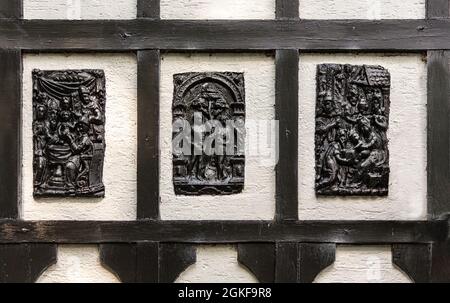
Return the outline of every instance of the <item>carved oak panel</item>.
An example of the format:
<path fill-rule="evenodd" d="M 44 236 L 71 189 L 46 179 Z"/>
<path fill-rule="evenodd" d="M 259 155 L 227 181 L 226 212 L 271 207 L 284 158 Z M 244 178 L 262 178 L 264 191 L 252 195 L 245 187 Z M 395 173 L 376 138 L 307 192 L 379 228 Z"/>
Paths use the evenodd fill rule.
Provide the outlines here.
<path fill-rule="evenodd" d="M 102 179 L 105 148 L 105 137 L 104 133 L 105 117 L 105 78 L 103 70 L 71 70 L 51 71 L 33 70 L 33 136 L 34 158 L 33 166 L 34 172 L 34 196 L 38 197 L 47 196 L 83 196 L 100 197 L 104 196 L 104 187 Z"/>
<path fill-rule="evenodd" d="M 176 195 L 223 195 L 239 193 L 243 190 L 244 184 L 245 162 L 245 98 L 244 77 L 242 73 L 224 72 L 211 72 L 207 73 L 186 73 L 174 75 L 173 124 L 173 181 Z"/>
<path fill-rule="evenodd" d="M 317 73 L 316 131 L 315 136 L 316 176 L 316 194 L 321 195 L 367 195 L 384 196 L 388 194 L 389 172 L 389 155 L 387 133 L 389 122 L 390 94 L 390 74 L 386 69 L 380 66 L 364 66 L 329 64 L 318 65 Z"/>

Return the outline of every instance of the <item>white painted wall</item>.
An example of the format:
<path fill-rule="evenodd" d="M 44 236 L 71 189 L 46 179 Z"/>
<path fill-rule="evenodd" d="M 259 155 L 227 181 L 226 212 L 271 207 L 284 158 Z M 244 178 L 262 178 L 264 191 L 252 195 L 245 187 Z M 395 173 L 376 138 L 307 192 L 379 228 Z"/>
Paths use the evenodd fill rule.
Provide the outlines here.
<path fill-rule="evenodd" d="M 336 252 L 336 260 L 334 264 L 326 269 L 316 277 L 315 283 L 411 283 L 410 279 L 392 263 L 392 255 L 390 246 L 338 246 Z"/>
<path fill-rule="evenodd" d="M 129 54 L 74 54 L 70 55 L 58 54 L 26 54 L 23 61 L 23 120 L 22 131 L 23 135 L 22 176 L 22 218 L 29 220 L 134 220 L 136 216 L 136 176 L 137 136 L 137 94 L 136 85 L 137 77 L 136 56 Z M 34 67 L 45 70 L 70 69 L 103 69 L 106 77 L 106 129 L 105 133 L 106 147 L 104 169 L 105 198 L 98 199 L 82 198 L 55 198 L 37 199 L 33 198 L 33 181 L 32 110 L 32 78 L 31 74 Z"/>
<path fill-rule="evenodd" d="M 275 0 L 199 0 L 161 0 L 161 18 L 166 19 L 275 19 Z"/>
<path fill-rule="evenodd" d="M 408 55 L 341 54 L 301 54 L 299 72 L 299 102 L 300 106 L 299 117 L 299 175 L 303 176 L 299 180 L 299 216 L 303 220 L 413 220 L 426 218 L 427 190 L 426 164 L 427 160 L 427 137 L 426 132 L 427 122 L 426 65 L 421 55 L 412 54 Z M 391 72 L 391 92 L 390 125 L 388 133 L 390 156 L 390 173 L 389 196 L 380 198 L 354 197 L 345 198 L 333 197 L 316 197 L 314 191 L 315 167 L 314 141 L 315 123 L 316 85 L 316 68 L 319 63 L 364 64 L 382 65 Z"/>
<path fill-rule="evenodd" d="M 136 0 L 23 0 L 24 10 L 24 18 L 27 19 L 132 19 L 136 18 L 137 13 Z"/>
<path fill-rule="evenodd" d="M 49 267 L 40 277 L 37 282 L 40 283 L 115 283 L 119 282 L 117 277 L 102 266 L 100 260 L 98 246 L 94 245 L 85 246 L 75 245 L 62 245 L 58 247 L 57 263 Z"/>
<path fill-rule="evenodd" d="M 243 72 L 245 79 L 246 105 L 246 120 L 273 120 L 275 116 L 274 106 L 275 102 L 275 69 L 273 57 L 262 54 L 171 54 L 163 56 L 161 66 L 160 134 L 161 162 L 161 173 L 160 184 L 161 200 L 160 209 L 162 218 L 166 220 L 236 220 L 273 219 L 275 207 L 275 163 L 267 163 L 266 158 L 262 156 L 246 153 L 245 187 L 243 192 L 239 194 L 219 197 L 211 196 L 175 196 L 172 179 L 172 114 L 171 110 L 173 98 L 173 74 L 186 72 L 224 71 Z M 261 141 L 264 142 L 264 129 L 260 128 Z M 255 132 L 248 129 L 247 133 L 254 138 Z M 275 154 L 275 145 L 272 152 Z"/>
<path fill-rule="evenodd" d="M 207 245 L 198 246 L 196 250 L 197 254 L 197 262 L 189 267 L 180 275 L 176 281 L 178 283 L 251 283 L 256 283 L 258 282 L 255 276 L 251 273 L 237 261 L 237 250 L 235 246 L 229 245 L 225 246 Z"/>
<path fill-rule="evenodd" d="M 343 0 L 299 0 L 300 3 L 299 8 L 300 18 L 305 19 L 418 19 L 425 18 L 425 0 Z"/>
<path fill-rule="evenodd" d="M 45 54 L 41 55 L 26 55 L 24 59 L 24 119 L 23 218 L 28 219 L 60 219 L 133 220 L 135 216 L 135 168 L 136 64 L 134 56 L 120 55 L 76 55 L 66 56 Z M 107 90 L 108 100 L 106 133 L 108 146 L 105 165 L 105 181 L 107 188 L 107 198 L 92 202 L 52 201 L 37 202 L 32 199 L 31 140 L 31 96 L 30 92 L 31 68 L 104 68 L 107 73 Z M 400 98 L 402 105 L 406 99 L 418 124 L 414 126 L 416 148 L 414 166 L 405 171 L 418 187 L 416 199 L 402 204 L 397 197 L 389 201 L 371 201 L 364 203 L 353 201 L 313 201 L 309 204 L 302 200 L 300 204 L 301 218 L 308 219 L 336 217 L 355 219 L 392 218 L 419 218 L 425 215 L 422 168 L 426 165 L 423 155 L 423 112 L 425 88 L 424 67 L 418 55 L 397 58 L 370 56 L 367 60 L 376 61 L 385 66 L 412 72 L 407 81 L 396 84 L 419 88 L 419 93 L 407 94 Z M 240 196 L 224 201 L 180 201 L 173 197 L 171 182 L 170 156 L 167 152 L 167 142 L 162 141 L 162 188 L 163 192 L 161 210 L 164 219 L 224 219 L 272 219 L 274 211 L 274 177 L 272 168 L 266 170 L 258 167 L 257 161 L 247 162 L 253 167 L 247 170 L 246 191 Z M 273 114 L 273 81 L 274 73 L 273 58 L 252 54 L 216 55 L 209 57 L 205 54 L 191 56 L 175 54 L 165 56 L 162 65 L 162 110 L 171 104 L 171 73 L 207 69 L 216 70 L 223 69 L 246 72 L 247 92 L 247 109 L 252 117 L 267 117 Z M 337 18 L 423 18 L 425 14 L 424 0 L 371 0 L 368 6 L 365 0 L 300 0 L 300 14 L 302 18 L 316 19 Z M 161 0 L 161 18 L 188 19 L 274 19 L 275 0 Z M 136 17 L 136 0 L 24 0 L 24 16 L 29 19 L 131 19 Z M 373 269 L 375 259 L 380 261 L 383 282 L 402 282 L 408 279 L 390 263 L 390 250 L 386 247 L 344 247 L 337 250 L 337 262 L 317 278 L 317 282 L 336 282 L 367 281 L 367 269 Z M 97 246 L 63 246 L 58 249 L 58 263 L 47 270 L 39 282 L 114 282 L 118 280 L 100 265 Z M 177 282 L 218 282 L 255 281 L 254 277 L 237 263 L 235 246 L 199 246 L 198 251 L 198 263 L 187 269 L 179 278 Z M 302 55 L 300 68 L 306 68 L 306 74 L 300 75 L 300 79 L 307 77 L 307 82 L 303 84 L 309 97 L 300 91 L 300 104 L 304 103 L 304 109 L 300 110 L 301 119 L 311 119 L 311 106 L 316 100 L 308 90 L 312 84 L 310 69 L 314 61 L 322 61 L 313 55 Z M 309 157 L 310 150 L 301 148 L 307 141 L 314 128 L 304 129 L 305 143 L 300 142 L 300 152 Z M 310 180 L 301 185 L 300 199 L 312 194 Z M 398 121 L 391 120 L 391 129 L 403 124 L 402 116 L 397 114 Z M 113 175 L 120 176 L 119 186 L 113 185 L 108 181 Z M 300 169 L 311 170 L 314 164 L 312 159 L 311 164 L 299 163 Z M 161 115 L 166 122 L 171 113 L 167 111 Z M 354 59 L 346 57 L 346 62 L 360 61 L 361 57 Z M 170 138 L 170 128 L 165 128 L 162 132 Z M 391 137 L 404 135 L 396 131 Z M 324 56 L 324 58 L 337 60 L 337 57 Z M 392 148 L 399 149 L 394 140 Z M 126 162 L 130 153 L 132 162 Z M 259 187 L 256 181 L 266 185 Z M 122 163 L 119 168 L 114 163 Z"/>

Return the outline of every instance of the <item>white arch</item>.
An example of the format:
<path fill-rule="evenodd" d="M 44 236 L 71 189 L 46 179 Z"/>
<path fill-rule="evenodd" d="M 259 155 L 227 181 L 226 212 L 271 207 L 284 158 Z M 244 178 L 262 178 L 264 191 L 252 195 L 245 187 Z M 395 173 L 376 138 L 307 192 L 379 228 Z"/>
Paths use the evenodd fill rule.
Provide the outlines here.
<path fill-rule="evenodd" d="M 237 262 L 237 251 L 235 246 L 229 245 L 205 245 L 197 247 L 197 262 L 185 270 L 175 282 L 180 283 L 258 283 L 257 278 Z"/>
<path fill-rule="evenodd" d="M 392 254 L 390 246 L 338 246 L 336 252 L 336 259 L 335 263 L 320 273 L 316 278 L 315 283 L 411 283 L 412 281 L 401 271 L 396 268 L 392 262 Z"/>
<path fill-rule="evenodd" d="M 58 252 L 57 263 L 46 270 L 37 281 L 37 283 L 116 283 L 120 282 L 113 273 L 110 272 L 101 265 L 100 260 L 98 246 L 94 245 L 60 245 L 58 248 Z"/>

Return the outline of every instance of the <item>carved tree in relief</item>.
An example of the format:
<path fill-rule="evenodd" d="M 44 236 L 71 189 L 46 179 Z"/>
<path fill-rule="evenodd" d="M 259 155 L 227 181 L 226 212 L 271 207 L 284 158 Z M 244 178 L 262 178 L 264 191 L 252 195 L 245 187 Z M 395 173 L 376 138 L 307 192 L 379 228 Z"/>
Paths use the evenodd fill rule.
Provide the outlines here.
<path fill-rule="evenodd" d="M 104 186 L 102 180 L 105 145 L 104 135 L 105 113 L 105 78 L 103 70 L 71 70 L 51 71 L 33 70 L 33 109 L 34 185 L 34 196 L 87 196 L 100 197 L 104 196 Z"/>
<path fill-rule="evenodd" d="M 387 133 L 389 122 L 390 92 L 390 73 L 381 66 L 363 66 L 328 64 L 318 65 L 317 72 L 316 132 L 315 137 L 316 172 L 316 193 L 320 195 L 370 195 L 383 196 L 388 194 L 389 172 L 389 157 Z"/>
<path fill-rule="evenodd" d="M 186 73 L 174 75 L 173 124 L 173 181 L 176 194 L 185 195 L 221 195 L 232 194 L 241 192 L 244 186 L 245 158 L 244 152 L 245 132 L 245 100 L 244 77 L 242 73 L 222 72 L 212 72 L 208 73 Z"/>

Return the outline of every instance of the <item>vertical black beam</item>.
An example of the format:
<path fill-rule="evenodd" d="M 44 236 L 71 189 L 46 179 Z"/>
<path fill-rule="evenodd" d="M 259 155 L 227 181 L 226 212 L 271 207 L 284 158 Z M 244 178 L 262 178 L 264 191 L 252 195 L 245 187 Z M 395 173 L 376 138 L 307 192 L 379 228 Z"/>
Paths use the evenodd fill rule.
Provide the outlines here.
<path fill-rule="evenodd" d="M 19 214 L 19 203 L 20 197 L 19 193 L 20 181 L 20 156 L 21 152 L 20 143 L 20 137 L 21 133 L 20 129 L 21 101 L 21 84 L 22 62 L 20 50 L 0 50 L 0 150 L 0 158 L 3 162 L 0 166 L 0 218 L 18 218 Z"/>
<path fill-rule="evenodd" d="M 276 118 L 279 122 L 279 150 L 278 163 L 276 169 L 276 220 L 280 221 L 287 220 L 298 220 L 298 73 L 299 55 L 298 50 L 276 50 Z M 277 0 L 277 18 L 298 18 L 298 1 L 282 0 Z"/>
<path fill-rule="evenodd" d="M 138 0 L 137 5 L 137 17 L 140 18 L 150 18 L 159 19 L 160 17 L 160 0 Z"/>
<path fill-rule="evenodd" d="M 276 18 L 279 19 L 288 19 L 290 18 L 295 19 L 299 18 L 299 0 L 276 0 Z"/>
<path fill-rule="evenodd" d="M 297 283 L 299 280 L 299 248 L 298 243 L 276 243 L 275 256 L 276 263 L 275 272 L 275 283 Z"/>
<path fill-rule="evenodd" d="M 0 3 L 0 18 L 13 18 L 18 19 L 22 18 L 23 12 L 23 5 L 22 0 L 1 0 Z"/>
<path fill-rule="evenodd" d="M 449 197 L 450 193 L 450 124 L 449 120 L 450 116 L 450 50 L 442 50 L 440 51 L 429 51 L 427 55 L 428 59 L 428 215 L 430 219 L 445 217 L 449 220 L 450 208 L 450 201 Z M 450 241 L 444 239 L 444 241 L 431 244 L 430 278 L 430 282 L 450 282 Z M 427 0 L 427 19 L 450 18 L 450 10 L 449 0 Z"/>
<path fill-rule="evenodd" d="M 449 120 L 450 116 L 450 70 L 449 65 L 450 51 L 429 51 L 428 54 L 428 213 L 431 218 L 437 218 L 447 213 L 450 213 L 450 201 L 449 197 L 450 191 L 450 126 Z M 449 0 L 427 0 L 427 18 L 449 18 Z"/>
<path fill-rule="evenodd" d="M 426 6 L 427 14 L 427 18 L 446 18 L 449 16 L 450 8 L 449 4 L 449 0 L 427 0 Z"/>
<path fill-rule="evenodd" d="M 159 92 L 160 54 L 159 50 L 148 50 L 144 51 L 138 51 L 137 55 L 138 61 L 138 154 L 137 165 L 138 169 L 137 176 L 137 215 L 138 219 L 159 219 L 159 202 L 160 198 L 159 189 L 159 122 Z"/>
<path fill-rule="evenodd" d="M 137 177 L 137 219 L 159 219 L 159 204 L 160 198 L 159 187 L 160 171 L 159 162 L 160 155 L 159 146 L 159 96 L 160 74 L 160 50 L 145 50 L 137 52 L 138 68 L 138 146 L 137 166 L 138 168 Z M 144 17 L 159 18 L 159 0 L 140 0 L 138 3 L 138 17 Z"/>

